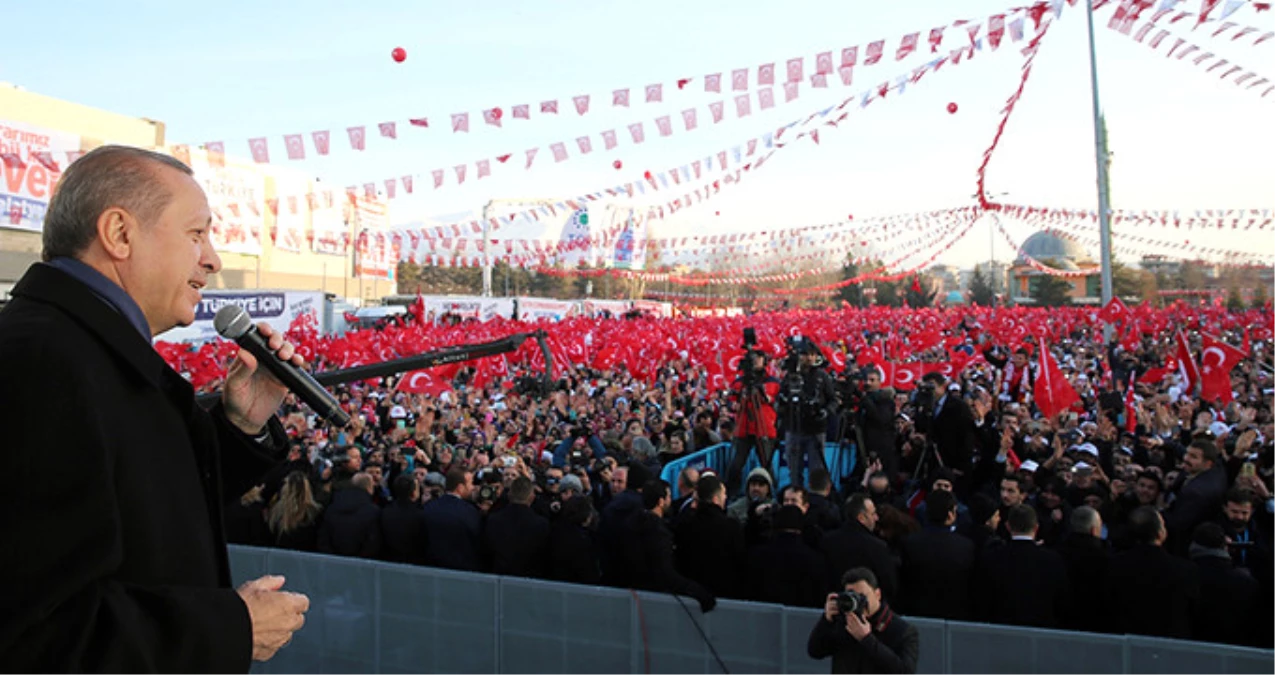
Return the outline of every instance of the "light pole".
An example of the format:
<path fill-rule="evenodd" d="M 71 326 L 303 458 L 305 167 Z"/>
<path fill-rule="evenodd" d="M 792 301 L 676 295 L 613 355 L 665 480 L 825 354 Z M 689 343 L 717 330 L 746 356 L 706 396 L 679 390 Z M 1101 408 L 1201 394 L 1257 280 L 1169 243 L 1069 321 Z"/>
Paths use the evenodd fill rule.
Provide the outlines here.
<path fill-rule="evenodd" d="M 997 276 L 995 257 L 995 231 L 1000 223 L 997 215 L 995 211 L 991 212 L 992 219 L 989 223 L 989 256 L 988 275 L 989 279 L 994 296 L 998 289 Z M 1010 196 L 1008 192 L 1001 192 L 985 195 L 990 202 L 998 198 Z M 971 198 L 978 199 L 979 195 L 975 194 Z"/>
<path fill-rule="evenodd" d="M 1113 292 L 1109 195 L 1108 190 L 1108 157 L 1105 134 L 1102 129 L 1103 125 L 1099 93 L 1092 0 L 1086 0 L 1087 27 L 1090 68 L 1091 92 L 1097 178 L 1101 258 L 1102 301 L 1104 305 L 1111 301 Z M 1104 327 L 1104 342 L 1110 342 L 1112 337 L 1112 327 L 1107 323 Z"/>

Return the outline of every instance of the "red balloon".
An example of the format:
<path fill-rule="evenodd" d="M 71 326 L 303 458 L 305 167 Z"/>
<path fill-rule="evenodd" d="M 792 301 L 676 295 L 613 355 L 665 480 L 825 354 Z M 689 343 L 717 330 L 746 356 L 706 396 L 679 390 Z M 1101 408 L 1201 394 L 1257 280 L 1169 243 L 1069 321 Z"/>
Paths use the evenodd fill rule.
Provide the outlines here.
<path fill-rule="evenodd" d="M 401 63 L 406 59 L 407 55 L 405 50 L 401 47 L 397 47 L 392 50 L 391 55 L 394 61 Z"/>
<path fill-rule="evenodd" d="M 947 111 L 951 114 L 955 114 L 958 109 L 958 105 L 954 102 L 950 102 L 947 106 Z"/>
<path fill-rule="evenodd" d="M 617 170 L 621 169 L 623 165 L 622 166 L 622 161 L 617 159 L 613 163 L 613 168 Z"/>
<path fill-rule="evenodd" d="M 652 174 L 650 171 L 646 171 L 645 173 L 644 171 L 644 178 L 648 181 L 652 179 Z"/>
<path fill-rule="evenodd" d="M 497 107 L 492 109 L 492 116 L 498 120 L 502 118 L 503 112 L 501 108 Z"/>
<path fill-rule="evenodd" d="M 715 215 L 718 216 L 720 216 L 720 211 L 715 211 Z"/>

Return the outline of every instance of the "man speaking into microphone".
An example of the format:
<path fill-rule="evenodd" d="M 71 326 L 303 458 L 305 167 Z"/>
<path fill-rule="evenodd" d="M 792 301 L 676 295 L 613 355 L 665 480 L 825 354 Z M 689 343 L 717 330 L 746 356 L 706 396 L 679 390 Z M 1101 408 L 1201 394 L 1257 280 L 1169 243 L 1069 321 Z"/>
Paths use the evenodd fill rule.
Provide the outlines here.
<path fill-rule="evenodd" d="M 222 265 L 210 242 L 211 215 L 206 197 L 187 166 L 167 156 L 134 148 L 104 145 L 69 166 L 54 193 L 43 225 L 43 262 L 32 266 L 12 290 L 13 299 L 0 314 L 0 419 L 6 435 L 0 458 L 13 478 L 0 493 L 4 546 L 0 548 L 0 666 L 5 671 L 246 672 L 252 660 L 268 660 L 303 625 L 308 598 L 282 590 L 285 579 L 269 575 L 233 589 L 220 512 L 226 495 L 239 495 L 279 460 L 286 441 L 275 415 L 287 389 L 245 349 L 230 364 L 220 401 L 208 412 L 196 404 L 192 387 L 152 349 L 152 336 L 193 321 L 202 286 Z M 276 358 L 303 366 L 292 346 L 263 324 L 257 331 Z"/>

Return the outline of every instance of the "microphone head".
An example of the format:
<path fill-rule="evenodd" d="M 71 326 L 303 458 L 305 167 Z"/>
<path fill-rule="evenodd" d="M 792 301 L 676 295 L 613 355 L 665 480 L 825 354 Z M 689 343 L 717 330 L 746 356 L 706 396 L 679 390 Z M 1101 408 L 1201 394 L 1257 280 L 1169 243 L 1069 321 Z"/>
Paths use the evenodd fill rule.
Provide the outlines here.
<path fill-rule="evenodd" d="M 242 307 L 232 304 L 226 304 L 215 313 L 213 324 L 218 334 L 227 339 L 233 341 L 237 340 L 253 328 L 252 321 L 248 314 Z"/>

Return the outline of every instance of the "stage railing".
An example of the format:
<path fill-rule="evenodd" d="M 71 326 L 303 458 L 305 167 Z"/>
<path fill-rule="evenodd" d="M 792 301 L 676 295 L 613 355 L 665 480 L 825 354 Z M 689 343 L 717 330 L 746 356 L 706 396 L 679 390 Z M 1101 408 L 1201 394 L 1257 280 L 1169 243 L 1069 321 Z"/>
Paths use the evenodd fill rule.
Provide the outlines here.
<path fill-rule="evenodd" d="M 715 611 L 701 616 L 696 602 L 659 594 L 484 575 L 279 550 L 231 546 L 231 565 L 237 583 L 268 573 L 285 575 L 287 588 L 308 594 L 312 602 L 305 625 L 272 661 L 254 666 L 255 673 L 435 673 L 716 673 L 722 671 L 689 617 L 694 616 L 730 672 L 828 673 L 831 662 L 809 659 L 805 642 L 819 614 L 818 610 L 722 600 Z M 921 631 L 918 672 L 933 673 L 1270 673 L 1275 671 L 1275 655 L 1272 651 L 1130 636 L 1116 636 L 919 619 L 909 619 Z"/>
<path fill-rule="evenodd" d="M 710 468 L 725 480 L 727 470 L 735 454 L 730 443 L 722 443 L 689 454 L 666 465 L 659 476 L 672 486 L 674 499 L 680 495 L 676 477 L 689 466 L 699 470 Z M 840 491 L 843 482 L 853 474 L 856 465 L 857 453 L 853 445 L 848 443 L 844 448 L 835 443 L 826 443 L 824 450 L 825 462 L 832 477 L 834 487 Z M 779 443 L 772 457 L 771 472 L 777 479 L 776 489 L 789 483 L 789 469 L 786 455 L 783 451 L 783 444 Z M 755 452 L 750 454 L 742 473 L 743 478 L 760 464 Z M 802 472 L 808 477 L 808 469 Z"/>

